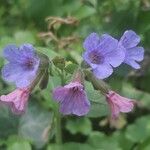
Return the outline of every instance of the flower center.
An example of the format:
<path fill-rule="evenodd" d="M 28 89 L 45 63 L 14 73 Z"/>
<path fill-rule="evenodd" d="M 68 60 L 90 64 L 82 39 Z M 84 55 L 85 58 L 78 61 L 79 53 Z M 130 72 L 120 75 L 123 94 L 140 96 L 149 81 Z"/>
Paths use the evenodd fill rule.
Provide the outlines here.
<path fill-rule="evenodd" d="M 79 89 L 78 87 L 77 87 L 73 87 L 72 89 L 74 93 L 80 90 Z"/>
<path fill-rule="evenodd" d="M 103 59 L 102 55 L 98 52 L 97 51 L 93 51 L 89 54 L 89 58 L 93 64 L 98 64 L 102 63 Z"/>
<path fill-rule="evenodd" d="M 27 60 L 25 65 L 27 69 L 33 69 L 34 65 L 34 63 L 35 63 L 33 59 L 29 59 Z"/>

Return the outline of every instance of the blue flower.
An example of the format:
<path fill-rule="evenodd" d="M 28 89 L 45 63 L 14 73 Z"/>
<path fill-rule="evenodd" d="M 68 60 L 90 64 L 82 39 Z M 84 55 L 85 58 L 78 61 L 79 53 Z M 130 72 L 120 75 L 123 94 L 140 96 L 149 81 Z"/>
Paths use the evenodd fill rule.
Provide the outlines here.
<path fill-rule="evenodd" d="M 103 34 L 101 37 L 96 33 L 91 33 L 85 40 L 83 44 L 85 51 L 83 55 L 84 60 L 90 65 L 93 71 L 93 72 L 97 78 L 102 79 L 109 77 L 113 72 L 113 67 L 117 67 L 124 61 L 125 55 L 124 48 L 123 46 L 118 44 L 118 40 L 114 39 L 114 38 L 107 34 Z"/>
<path fill-rule="evenodd" d="M 140 41 L 140 37 L 133 31 L 132 30 L 128 30 L 126 31 L 125 31 L 119 42 L 119 44 L 121 44 L 125 49 L 125 58 L 124 63 L 125 63 L 131 66 L 136 69 L 139 69 L 140 67 L 140 65 L 136 62 L 141 62 L 144 58 L 144 51 L 143 47 L 136 46 L 138 45 Z"/>
<path fill-rule="evenodd" d="M 9 82 L 14 82 L 18 88 L 21 88 L 29 86 L 33 81 L 36 77 L 37 72 L 39 67 L 40 61 L 40 60 L 35 51 L 35 50 L 31 44 L 24 44 L 19 47 L 17 47 L 14 45 L 9 45 L 4 48 L 3 56 L 10 62 L 2 68 L 2 75 L 3 79 Z"/>

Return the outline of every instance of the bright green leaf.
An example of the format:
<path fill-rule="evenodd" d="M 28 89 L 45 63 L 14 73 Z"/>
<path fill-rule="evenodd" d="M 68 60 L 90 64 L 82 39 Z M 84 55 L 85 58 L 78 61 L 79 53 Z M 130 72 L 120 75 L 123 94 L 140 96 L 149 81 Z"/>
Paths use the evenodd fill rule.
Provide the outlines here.
<path fill-rule="evenodd" d="M 85 135 L 88 135 L 92 130 L 91 121 L 87 118 L 77 118 L 75 119 L 71 119 L 67 121 L 66 127 L 72 134 L 81 133 Z"/>

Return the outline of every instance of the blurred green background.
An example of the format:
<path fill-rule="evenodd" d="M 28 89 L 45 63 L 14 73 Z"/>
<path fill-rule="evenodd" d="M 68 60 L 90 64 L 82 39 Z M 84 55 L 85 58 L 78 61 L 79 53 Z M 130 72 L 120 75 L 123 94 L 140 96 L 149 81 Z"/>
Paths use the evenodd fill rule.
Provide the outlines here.
<path fill-rule="evenodd" d="M 117 121 L 110 123 L 107 118 L 109 112 L 104 97 L 94 90 L 90 83 L 86 81 L 86 87 L 89 99 L 93 101 L 92 107 L 90 113 L 84 117 L 76 117 L 70 116 L 62 118 L 62 123 L 63 143 L 62 150 L 137 150 L 150 150 L 150 63 L 150 0 L 63 0 L 0 0 L 0 69 L 5 64 L 4 59 L 2 57 L 2 50 L 7 44 L 14 43 L 18 45 L 25 43 L 31 43 L 40 51 L 46 54 L 51 58 L 60 55 L 65 57 L 68 64 L 65 71 L 69 73 L 68 80 L 70 79 L 71 74 L 81 60 L 81 55 L 83 52 L 82 42 L 87 35 L 92 32 L 96 32 L 100 34 L 107 33 L 119 39 L 125 30 L 131 29 L 141 36 L 141 43 L 145 50 L 145 59 L 140 70 L 136 71 L 124 65 L 116 69 L 113 75 L 106 81 L 111 85 L 112 89 L 119 92 L 126 97 L 133 98 L 140 102 L 133 112 L 127 115 L 121 115 Z M 53 114 L 52 110 L 53 104 L 50 91 L 56 86 L 60 84 L 59 78 L 54 76 L 49 79 L 48 89 L 41 91 L 37 88 L 30 98 L 27 112 L 21 116 L 16 116 L 11 113 L 7 107 L 0 105 L 0 150 L 34 150 L 38 149 L 49 150 L 57 150 L 58 147 L 55 143 L 54 137 L 55 131 L 55 127 L 53 123 Z M 14 87 L 0 79 L 0 95 L 13 91 Z"/>

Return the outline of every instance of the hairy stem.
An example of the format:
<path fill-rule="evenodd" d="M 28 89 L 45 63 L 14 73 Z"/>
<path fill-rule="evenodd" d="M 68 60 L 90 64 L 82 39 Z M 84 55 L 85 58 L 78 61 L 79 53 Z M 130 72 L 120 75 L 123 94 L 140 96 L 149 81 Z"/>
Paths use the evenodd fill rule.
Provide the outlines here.
<path fill-rule="evenodd" d="M 56 120 L 56 143 L 59 145 L 63 144 L 62 143 L 62 138 L 61 125 L 61 114 L 59 112 L 58 106 L 55 114 Z"/>

